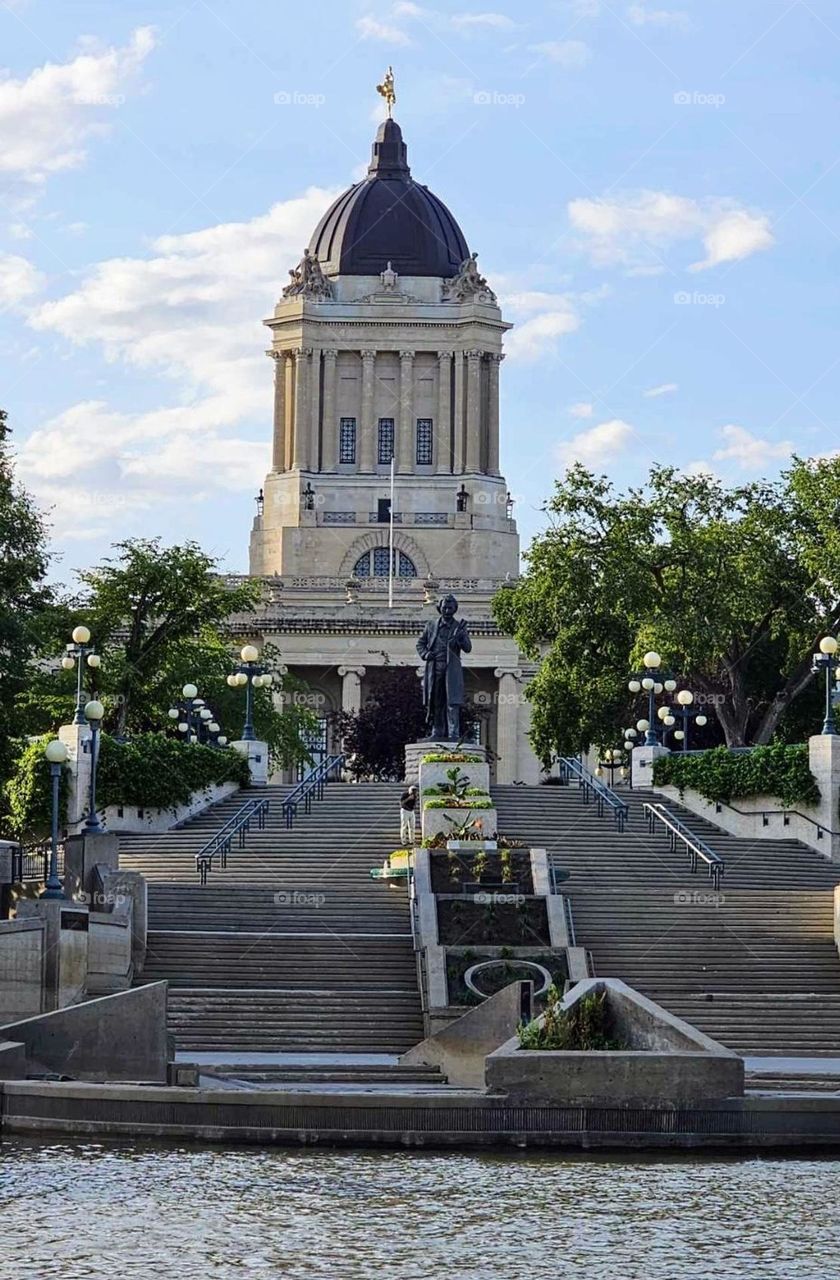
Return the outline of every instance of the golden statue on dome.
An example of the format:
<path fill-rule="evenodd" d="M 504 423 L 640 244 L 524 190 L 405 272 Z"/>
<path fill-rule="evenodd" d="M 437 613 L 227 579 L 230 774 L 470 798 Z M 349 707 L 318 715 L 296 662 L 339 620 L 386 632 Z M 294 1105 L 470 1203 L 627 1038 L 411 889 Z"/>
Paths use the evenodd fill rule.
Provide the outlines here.
<path fill-rule="evenodd" d="M 392 66 L 389 66 L 382 83 L 376 86 L 378 92 L 385 100 L 387 104 L 388 114 L 389 120 L 392 115 L 392 108 L 396 101 L 394 74 Z"/>

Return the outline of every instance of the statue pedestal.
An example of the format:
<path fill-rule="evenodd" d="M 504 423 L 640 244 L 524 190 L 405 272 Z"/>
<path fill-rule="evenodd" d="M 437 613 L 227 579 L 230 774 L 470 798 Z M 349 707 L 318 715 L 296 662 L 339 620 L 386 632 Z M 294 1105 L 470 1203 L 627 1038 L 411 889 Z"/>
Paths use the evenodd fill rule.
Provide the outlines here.
<path fill-rule="evenodd" d="M 426 754 L 463 754 L 479 758 L 484 764 L 487 755 L 485 746 L 463 743 L 459 746 L 455 743 L 436 739 L 426 739 L 406 744 L 405 749 L 405 766 L 404 781 L 408 784 L 418 785 L 420 764 Z"/>

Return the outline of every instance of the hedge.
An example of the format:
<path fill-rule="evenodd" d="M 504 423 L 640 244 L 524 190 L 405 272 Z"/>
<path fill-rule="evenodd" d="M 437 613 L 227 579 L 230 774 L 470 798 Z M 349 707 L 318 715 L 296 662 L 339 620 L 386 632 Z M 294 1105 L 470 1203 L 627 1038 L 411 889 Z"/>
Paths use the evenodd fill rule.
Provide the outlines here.
<path fill-rule="evenodd" d="M 226 782 L 234 782 L 243 786 L 249 783 L 248 759 L 231 748 L 217 749 L 197 744 L 188 744 L 161 734 L 145 734 L 121 743 L 105 734 L 99 738 L 99 762 L 97 774 L 97 806 L 100 811 L 109 805 L 169 809 L 188 803 L 193 794 Z M 53 734 L 23 745 L 12 776 L 6 786 L 6 806 L 11 835 L 25 841 L 42 837 L 49 832 L 51 804 L 50 771 L 43 754 L 44 747 Z M 67 769 L 62 770 L 61 827 L 66 823 Z"/>
<path fill-rule="evenodd" d="M 682 792 L 692 789 L 712 802 L 728 803 L 735 799 L 764 795 L 778 799 L 785 809 L 819 802 L 820 794 L 816 779 L 810 770 L 808 748 L 806 744 L 792 745 L 777 743 L 772 745 L 757 747 L 750 752 L 734 753 L 723 747 L 697 753 L 677 753 L 656 759 L 653 768 L 653 781 L 656 786 L 675 786 Z"/>

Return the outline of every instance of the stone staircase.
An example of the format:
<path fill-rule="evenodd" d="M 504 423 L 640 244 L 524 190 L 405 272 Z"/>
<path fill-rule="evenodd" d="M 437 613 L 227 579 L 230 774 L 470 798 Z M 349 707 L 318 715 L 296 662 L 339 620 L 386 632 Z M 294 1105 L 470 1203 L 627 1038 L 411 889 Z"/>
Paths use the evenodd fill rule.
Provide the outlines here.
<path fill-rule="evenodd" d="M 158 836 L 125 836 L 120 843 L 120 866 L 142 872 L 149 881 L 149 936 L 143 981 L 169 980 L 170 1025 L 179 1051 L 260 1055 L 265 1053 L 398 1054 L 422 1038 L 423 1029 L 406 891 L 371 881 L 368 871 L 398 845 L 398 784 L 331 785 L 309 815 L 300 814 L 292 831 L 285 827 L 280 806 L 287 788 L 263 788 L 271 803 L 264 830 L 250 830 L 243 849 L 234 846 L 225 869 L 214 866 L 207 886 L 199 885 L 194 856 L 252 793 L 238 793 L 177 830 Z"/>
<path fill-rule="evenodd" d="M 649 835 L 642 811 L 643 801 L 662 798 L 645 791 L 622 791 L 631 808 L 627 829 L 619 834 L 610 815 L 599 819 L 593 806 L 584 806 L 578 787 L 493 788 L 501 832 L 550 851 L 554 865 L 569 872 L 569 879 L 557 886 L 571 898 L 577 942 L 591 952 L 595 975 L 619 977 L 728 1046 L 748 1055 L 840 1055 L 840 961 L 833 938 L 832 890 L 840 880 L 840 869 L 794 840 L 738 840 L 669 801 L 669 806 L 727 863 L 720 894 L 716 894 L 703 869 L 692 875 L 684 852 L 670 853 L 667 837 L 659 830 Z"/>

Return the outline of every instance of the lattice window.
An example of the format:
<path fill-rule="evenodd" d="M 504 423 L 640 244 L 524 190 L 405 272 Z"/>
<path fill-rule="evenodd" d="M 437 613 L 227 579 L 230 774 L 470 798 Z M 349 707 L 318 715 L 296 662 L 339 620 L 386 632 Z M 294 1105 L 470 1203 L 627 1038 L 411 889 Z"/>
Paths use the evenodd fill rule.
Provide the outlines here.
<path fill-rule="evenodd" d="M 416 465 L 431 465 L 433 461 L 433 420 L 429 418 L 418 418 L 416 426 Z"/>
<path fill-rule="evenodd" d="M 352 417 L 342 417 L 340 421 L 339 434 L 339 463 L 344 464 L 354 464 L 356 460 L 356 419 Z"/>
<path fill-rule="evenodd" d="M 378 426 L 378 461 L 380 465 L 389 465 L 394 455 L 394 418 L 380 418 Z"/>
<path fill-rule="evenodd" d="M 354 566 L 354 576 L 361 578 L 374 577 L 388 577 L 389 563 L 388 546 L 377 547 L 361 556 Z M 413 578 L 417 576 L 416 566 L 409 556 L 401 551 L 394 549 L 394 569 L 395 575 L 401 578 Z"/>

